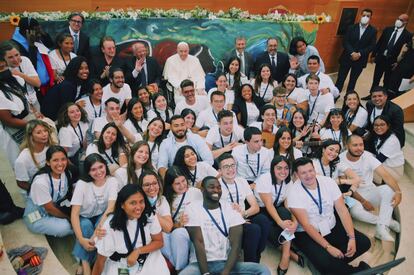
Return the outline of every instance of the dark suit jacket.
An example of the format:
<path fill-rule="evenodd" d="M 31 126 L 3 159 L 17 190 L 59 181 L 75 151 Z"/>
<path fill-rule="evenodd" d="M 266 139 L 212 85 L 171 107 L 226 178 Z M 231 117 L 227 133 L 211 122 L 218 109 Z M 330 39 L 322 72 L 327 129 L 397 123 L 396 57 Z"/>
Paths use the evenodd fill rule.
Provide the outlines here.
<path fill-rule="evenodd" d="M 81 31 L 80 30 L 79 40 L 79 44 L 78 51 L 74 53 L 79 56 L 83 56 L 84 57 L 89 61 L 90 57 L 91 57 L 90 52 L 90 46 L 89 37 L 85 32 Z M 67 32 L 68 33 L 70 34 L 70 31 L 68 27 Z"/>
<path fill-rule="evenodd" d="M 148 56 L 147 58 L 146 56 L 147 76 L 147 84 L 156 83 L 159 85 L 161 79 L 162 73 L 160 65 L 158 63 L 155 58 Z M 128 76 L 126 78 L 133 92 L 136 92 L 138 87 L 139 87 L 143 84 L 141 82 L 142 78 L 142 70 L 135 79 L 132 75 L 132 71 L 134 70 L 137 57 L 133 56 L 127 63 L 127 68 L 128 66 L 127 72 Z"/>
<path fill-rule="evenodd" d="M 101 79 L 100 76 L 102 73 L 106 65 L 107 66 L 108 65 L 112 67 L 118 67 L 122 69 L 127 83 L 127 78 L 128 68 L 126 64 L 125 60 L 117 56 L 114 57 L 111 64 L 107 64 L 106 60 L 103 54 L 99 53 L 100 54 L 92 56 L 92 61 L 89 65 L 92 77 L 99 79 L 103 87 L 109 83 L 109 78 L 107 78 Z"/>
<path fill-rule="evenodd" d="M 354 24 L 349 27 L 343 39 L 343 46 L 344 50 L 340 58 L 340 63 L 352 63 L 353 66 L 357 66 L 366 67 L 369 55 L 373 51 L 375 47 L 377 30 L 369 24 L 360 39 L 360 24 Z M 352 61 L 350 56 L 352 52 L 359 52 L 361 55 L 360 59 L 356 61 Z"/>
<path fill-rule="evenodd" d="M 386 54 L 389 56 L 388 60 L 391 64 L 396 62 L 398 56 L 400 52 L 403 45 L 411 40 L 412 35 L 408 30 L 404 29 L 398 39 L 395 43 L 390 53 Z M 377 56 L 375 57 L 381 56 L 383 57 L 384 52 L 387 48 L 388 43 L 396 27 L 392 26 L 390 27 L 386 27 L 377 43 L 375 48 L 373 52 L 373 56 Z"/>
<path fill-rule="evenodd" d="M 242 73 L 246 75 L 248 78 L 253 77 L 254 73 L 254 60 L 252 56 L 247 52 L 245 50 L 244 54 L 245 66 L 245 71 L 243 72 Z M 225 55 L 223 60 L 224 64 L 225 68 L 226 67 L 229 60 L 234 57 L 238 57 L 238 53 L 235 48 Z"/>
<path fill-rule="evenodd" d="M 289 58 L 287 54 L 282 52 L 277 52 L 277 60 L 276 69 L 271 71 L 273 79 L 281 83 L 285 75 L 289 72 L 290 66 Z M 261 65 L 266 63 L 270 65 L 271 61 L 268 53 L 267 51 L 262 53 L 257 57 L 254 68 L 255 68 L 255 72 L 256 76 L 259 73 L 258 70 Z"/>
<path fill-rule="evenodd" d="M 382 112 L 382 115 L 385 115 L 390 119 L 391 123 L 391 129 L 395 134 L 399 140 L 401 145 L 401 147 L 403 147 L 405 143 L 405 133 L 403 123 L 404 125 L 404 115 L 403 111 L 400 106 L 399 106 L 391 101 L 387 101 Z M 370 118 L 375 106 L 373 104 L 371 101 L 367 101 L 366 107 L 368 112 L 368 123 L 369 129 L 372 129 Z"/>

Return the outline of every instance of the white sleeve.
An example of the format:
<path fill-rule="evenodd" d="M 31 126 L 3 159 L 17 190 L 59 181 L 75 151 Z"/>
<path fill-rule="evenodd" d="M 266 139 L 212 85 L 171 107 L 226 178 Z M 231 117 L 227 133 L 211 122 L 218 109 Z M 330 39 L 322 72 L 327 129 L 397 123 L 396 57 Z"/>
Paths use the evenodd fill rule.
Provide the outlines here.
<path fill-rule="evenodd" d="M 107 180 L 106 184 L 108 184 L 108 195 L 109 193 L 108 200 L 110 201 L 114 201 L 117 199 L 118 187 L 118 181 L 113 177 L 109 177 Z"/>
<path fill-rule="evenodd" d="M 367 124 L 368 118 L 368 114 L 366 110 L 362 107 L 359 107 L 358 111 L 352 123 L 354 125 L 358 127 L 363 127 Z"/>
<path fill-rule="evenodd" d="M 150 227 L 150 234 L 154 235 L 160 233 L 162 230 L 161 226 L 158 219 L 156 215 L 151 215 L 148 219 L 148 223 Z"/>
<path fill-rule="evenodd" d="M 110 221 L 112 217 L 106 220 L 103 225 L 103 228 L 106 232 L 105 236 L 101 239 L 97 239 L 95 246 L 97 250 L 98 254 L 99 254 L 105 257 L 110 257 L 116 250 L 117 245 L 116 243 L 114 234 L 115 234 L 114 230 L 110 227 Z"/>
<path fill-rule="evenodd" d="M 49 188 L 48 183 L 44 182 L 45 178 L 43 174 L 38 176 L 37 176 L 34 180 L 31 187 L 30 196 L 34 204 L 41 206 L 53 200 L 52 199 Z"/>
<path fill-rule="evenodd" d="M 189 227 L 201 227 L 202 223 L 201 218 L 202 214 L 198 212 L 201 211 L 203 211 L 201 206 L 200 205 L 202 202 L 195 204 L 194 207 L 186 207 L 185 212 L 188 216 L 188 223 L 184 226 Z"/>
<path fill-rule="evenodd" d="M 389 158 L 392 158 L 399 155 L 401 150 L 400 142 L 399 141 L 393 133 L 384 143 L 382 147 L 380 148 L 379 152 Z"/>
<path fill-rule="evenodd" d="M 30 179 L 28 171 L 23 158 L 24 157 L 22 153 L 21 152 L 15 162 L 14 166 L 14 170 L 16 178 L 16 180 L 21 181 L 29 181 Z"/>
<path fill-rule="evenodd" d="M 129 84 L 125 83 L 124 85 L 125 93 L 125 99 L 131 99 L 132 97 L 132 92 L 130 87 Z"/>
<path fill-rule="evenodd" d="M 86 192 L 85 188 L 86 186 L 84 182 L 80 180 L 76 183 L 75 187 L 71 202 L 71 205 L 77 205 L 81 206 L 83 203 L 83 198 L 84 198 L 83 194 L 87 193 Z"/>
<path fill-rule="evenodd" d="M 289 208 L 293 208 L 306 209 L 306 200 L 305 202 L 303 195 L 302 197 L 302 192 L 299 191 L 299 187 L 298 186 L 300 183 L 297 182 L 292 184 L 291 188 L 288 189 L 287 200 L 287 204 Z"/>
<path fill-rule="evenodd" d="M 271 182 L 269 182 L 269 173 L 268 173 L 261 175 L 256 181 L 256 192 L 259 193 L 271 193 Z"/>
<path fill-rule="evenodd" d="M 164 196 L 163 197 L 162 195 L 160 204 L 159 205 L 157 201 L 156 213 L 157 213 L 161 216 L 171 216 L 171 212 L 170 207 L 167 201 Z"/>
<path fill-rule="evenodd" d="M 64 147 L 69 147 L 70 149 L 73 145 L 72 137 L 72 133 L 70 132 L 69 128 L 65 127 L 62 127 L 59 131 L 59 144 Z"/>

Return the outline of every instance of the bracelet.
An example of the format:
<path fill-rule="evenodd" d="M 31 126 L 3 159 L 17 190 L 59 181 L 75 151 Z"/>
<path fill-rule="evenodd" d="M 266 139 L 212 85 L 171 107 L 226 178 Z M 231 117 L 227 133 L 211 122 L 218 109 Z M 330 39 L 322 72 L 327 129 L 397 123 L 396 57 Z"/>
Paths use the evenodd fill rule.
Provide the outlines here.
<path fill-rule="evenodd" d="M 328 250 L 331 246 L 332 245 L 328 244 L 325 246 L 325 250 Z"/>
<path fill-rule="evenodd" d="M 355 235 L 348 235 L 349 240 L 355 240 Z"/>

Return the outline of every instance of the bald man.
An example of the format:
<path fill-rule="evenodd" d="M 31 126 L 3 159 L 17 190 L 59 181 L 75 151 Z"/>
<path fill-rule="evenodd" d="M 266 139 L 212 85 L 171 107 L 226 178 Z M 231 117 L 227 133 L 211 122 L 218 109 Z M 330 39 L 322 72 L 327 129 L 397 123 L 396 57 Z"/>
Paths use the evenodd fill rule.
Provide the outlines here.
<path fill-rule="evenodd" d="M 205 73 L 202 67 L 198 58 L 189 54 L 189 45 L 185 42 L 180 42 L 177 47 L 177 53 L 173 55 L 168 58 L 165 64 L 163 75 L 166 80 L 174 86 L 176 103 L 183 98 L 181 94 L 180 88 L 180 84 L 183 80 L 188 79 L 193 82 L 198 93 L 204 92 L 205 84 Z"/>
<path fill-rule="evenodd" d="M 148 56 L 148 52 L 147 48 L 145 44 L 141 42 L 136 42 L 132 47 L 134 55 L 128 63 L 129 71 L 132 74 L 127 78 L 131 87 L 133 93 L 136 93 L 139 87 L 151 85 L 156 93 L 157 92 L 161 77 L 161 68 L 155 58 Z"/>
<path fill-rule="evenodd" d="M 397 62 L 397 58 L 403 45 L 411 40 L 412 35 L 407 29 L 406 31 L 406 26 L 409 20 L 409 16 L 406 14 L 400 14 L 396 20 L 394 26 L 390 26 L 385 28 L 380 38 L 377 43 L 372 55 L 375 57 L 375 63 L 376 63 L 372 85 L 371 90 L 378 85 L 383 75 L 384 75 L 384 86 L 387 87 L 389 83 L 389 78 L 391 74 L 393 66 L 395 66 Z"/>

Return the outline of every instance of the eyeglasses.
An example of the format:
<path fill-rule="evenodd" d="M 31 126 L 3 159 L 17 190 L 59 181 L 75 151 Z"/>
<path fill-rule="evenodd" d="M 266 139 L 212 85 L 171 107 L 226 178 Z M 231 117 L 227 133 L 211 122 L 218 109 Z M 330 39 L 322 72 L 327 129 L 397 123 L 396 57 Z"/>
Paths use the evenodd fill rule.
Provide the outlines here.
<path fill-rule="evenodd" d="M 142 188 L 144 189 L 148 189 L 152 187 L 155 188 L 157 185 L 158 187 L 158 182 L 154 182 L 152 183 L 148 183 L 142 184 Z"/>
<path fill-rule="evenodd" d="M 235 164 L 226 165 L 222 166 L 222 169 L 226 170 L 231 169 L 232 169 L 236 168 L 236 164 L 234 163 Z"/>
<path fill-rule="evenodd" d="M 76 20 L 72 19 L 70 21 L 76 24 L 81 24 L 84 22 Z"/>

